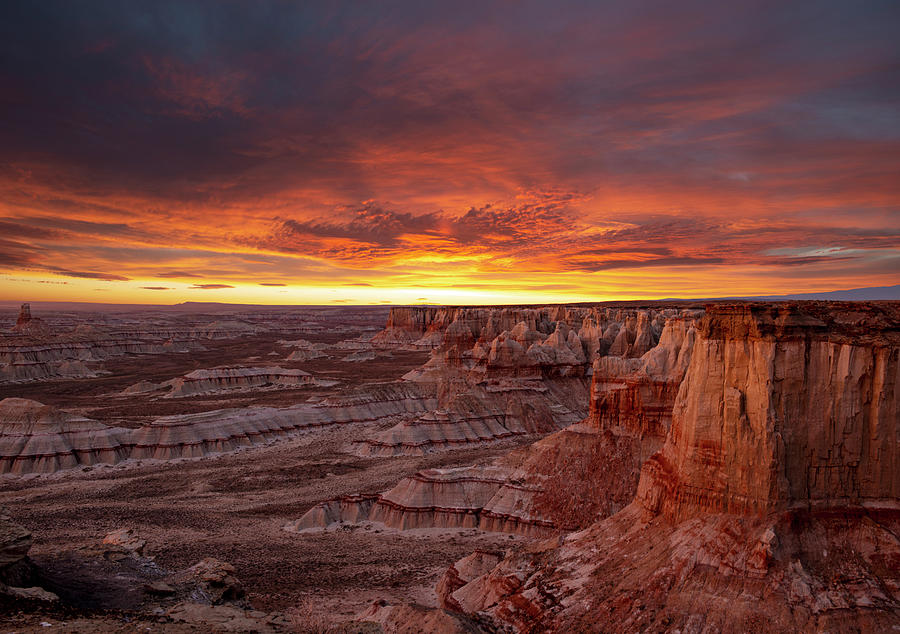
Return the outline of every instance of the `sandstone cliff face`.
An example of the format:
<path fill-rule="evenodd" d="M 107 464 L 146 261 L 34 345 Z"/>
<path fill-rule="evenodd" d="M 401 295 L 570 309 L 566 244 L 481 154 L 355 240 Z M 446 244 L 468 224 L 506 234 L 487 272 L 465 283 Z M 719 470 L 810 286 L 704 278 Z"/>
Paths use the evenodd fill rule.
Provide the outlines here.
<path fill-rule="evenodd" d="M 684 631 L 884 631 L 900 627 L 900 508 L 898 356 L 900 352 L 900 307 L 890 304 L 803 304 L 710 306 L 694 342 L 691 359 L 673 409 L 672 423 L 663 447 L 644 464 L 635 501 L 620 512 L 580 532 L 529 547 L 461 585 L 457 581 L 443 603 L 518 631 L 570 630 L 635 631 L 678 629 Z"/>
<path fill-rule="evenodd" d="M 676 520 L 703 511 L 763 513 L 779 509 L 893 505 L 900 496 L 900 444 L 897 437 L 900 418 L 900 334 L 884 329 L 877 338 L 870 337 L 883 315 L 858 312 L 857 323 L 845 324 L 826 312 L 791 306 L 741 306 L 713 307 L 702 324 L 702 333 L 674 408 L 672 430 L 663 449 L 646 464 L 637 500 L 648 510 Z"/>
<path fill-rule="evenodd" d="M 404 347 L 408 349 L 426 349 L 439 345 L 441 332 L 455 319 L 458 309 L 453 308 L 424 306 L 426 307 L 392 307 L 384 330 L 375 335 L 372 339 L 373 344 L 389 347 Z"/>

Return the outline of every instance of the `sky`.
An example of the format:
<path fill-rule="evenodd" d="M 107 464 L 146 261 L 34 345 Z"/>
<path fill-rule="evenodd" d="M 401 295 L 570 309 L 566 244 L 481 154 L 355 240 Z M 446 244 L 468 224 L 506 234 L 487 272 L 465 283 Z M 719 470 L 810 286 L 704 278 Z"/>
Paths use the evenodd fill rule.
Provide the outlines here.
<path fill-rule="evenodd" d="M 517 303 L 813 292 L 900 282 L 900 3 L 868 1 L 395 2 L 43 1 L 0 5 L 0 299 L 176 304 L 183 301 L 266 303 Z"/>

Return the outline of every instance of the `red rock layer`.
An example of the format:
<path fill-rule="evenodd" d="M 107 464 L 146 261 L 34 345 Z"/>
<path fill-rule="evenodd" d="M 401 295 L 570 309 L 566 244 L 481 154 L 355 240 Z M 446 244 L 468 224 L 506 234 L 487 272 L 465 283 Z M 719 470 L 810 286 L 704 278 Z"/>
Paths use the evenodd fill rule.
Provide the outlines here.
<path fill-rule="evenodd" d="M 852 306 L 852 312 L 835 314 L 802 305 L 742 305 L 711 307 L 702 325 L 701 336 L 674 408 L 672 429 L 663 449 L 646 464 L 637 498 L 650 513 L 661 512 L 673 520 L 704 512 L 762 513 L 780 509 L 803 507 L 893 506 L 900 497 L 900 445 L 897 441 L 900 412 L 900 334 L 890 328 L 877 328 L 890 316 L 876 306 Z"/>
<path fill-rule="evenodd" d="M 898 366 L 900 355 L 900 306 L 893 304 L 803 304 L 710 306 L 675 404 L 672 424 L 662 449 L 645 463 L 635 501 L 620 512 L 562 540 L 548 541 L 508 555 L 496 567 L 451 590 L 444 604 L 520 632 L 547 631 L 888 631 L 900 628 L 900 464 L 897 460 L 900 432 Z"/>

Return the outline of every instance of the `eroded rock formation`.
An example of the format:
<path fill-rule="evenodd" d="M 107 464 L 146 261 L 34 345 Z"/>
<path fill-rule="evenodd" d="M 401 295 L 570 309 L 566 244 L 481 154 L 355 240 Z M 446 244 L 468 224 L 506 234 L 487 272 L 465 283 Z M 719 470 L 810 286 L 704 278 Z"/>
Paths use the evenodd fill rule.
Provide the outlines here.
<path fill-rule="evenodd" d="M 12 330 L 13 333 L 33 337 L 40 337 L 50 335 L 50 328 L 39 318 L 32 317 L 30 304 L 24 302 L 21 306 L 16 323 Z"/>
<path fill-rule="evenodd" d="M 270 387 L 275 388 L 310 386 L 317 383 L 313 376 L 299 369 L 287 369 L 279 367 L 235 367 L 233 368 L 217 368 L 196 370 L 170 382 L 171 390 L 166 396 L 172 398 Z"/>
<path fill-rule="evenodd" d="M 584 527 L 623 508 L 634 498 L 642 462 L 662 446 L 671 421 L 671 412 L 679 386 L 688 367 L 696 333 L 697 313 L 688 311 L 668 317 L 655 344 L 639 358 L 598 356 L 594 362 L 590 398 L 581 390 L 567 396 L 590 401 L 590 415 L 580 424 L 572 424 L 571 411 L 555 405 L 564 397 L 554 393 L 572 385 L 564 376 L 540 380 L 541 366 L 509 360 L 505 366 L 510 378 L 493 380 L 457 395 L 445 409 L 432 411 L 388 430 L 363 445 L 363 449 L 379 455 L 382 448 L 403 447 L 403 453 L 424 452 L 438 447 L 492 442 L 511 435 L 548 431 L 550 426 L 526 428 L 526 423 L 553 420 L 567 427 L 488 466 L 423 471 L 398 483 L 393 489 L 378 495 L 324 502 L 288 527 L 289 531 L 319 528 L 338 522 L 379 521 L 393 528 L 470 527 L 535 536 Z M 573 360 L 578 350 L 583 365 L 587 358 L 579 338 L 560 321 L 548 338 L 530 334 L 524 325 L 514 327 L 518 340 L 534 340 L 528 351 L 535 358 L 562 360 L 565 373 L 582 370 Z M 508 407 L 486 411 L 485 400 Z M 609 339 L 614 341 L 621 330 L 614 321 Z M 638 316 L 633 322 L 648 328 L 649 319 Z M 599 337 L 594 350 L 598 354 L 604 347 Z M 544 368 L 558 365 L 555 361 L 544 364 Z M 525 372 L 525 378 L 516 378 L 517 372 Z M 603 333 L 603 325 L 591 331 Z"/>
<path fill-rule="evenodd" d="M 193 458 L 266 443 L 325 425 L 391 420 L 420 414 L 435 407 L 437 401 L 413 384 L 382 384 L 368 386 L 366 391 L 323 400 L 317 403 L 303 403 L 288 407 L 248 407 L 160 417 L 135 429 L 112 427 L 29 400 L 12 398 L 0 401 L 0 473 L 46 473 L 82 465 L 111 464 L 127 459 L 160 459 Z"/>
<path fill-rule="evenodd" d="M 66 378 L 88 378 L 97 376 L 103 372 L 102 362 L 107 359 L 127 355 L 161 354 L 199 349 L 199 345 L 188 338 L 173 337 L 169 332 L 154 333 L 149 331 L 136 336 L 131 333 L 101 331 L 85 325 L 80 325 L 74 331 L 52 337 L 46 328 L 25 330 L 9 341 L 0 342 L 0 383 L 21 383 Z"/>
<path fill-rule="evenodd" d="M 449 593 L 444 604 L 520 631 L 566 630 L 639 631 L 659 629 L 701 631 L 885 631 L 900 627 L 900 469 L 897 461 L 900 424 L 900 307 L 889 304 L 821 304 L 711 306 L 699 329 L 690 362 L 673 409 L 672 422 L 663 447 L 644 464 L 635 500 L 620 512 L 577 533 L 530 546 Z"/>
<path fill-rule="evenodd" d="M 675 423 L 663 449 L 646 464 L 638 498 L 646 509 L 675 520 L 704 511 L 760 514 L 784 508 L 874 507 L 900 499 L 900 445 L 897 437 L 900 420 L 900 337 L 885 314 L 860 308 L 842 314 L 826 307 L 741 306 L 712 308 L 674 409 Z"/>
<path fill-rule="evenodd" d="M 77 466 L 101 463 L 113 464 L 127 457 L 129 452 L 129 430 L 108 426 L 99 422 L 64 412 L 32 400 L 13 398 L 8 398 L 0 401 L 0 473 L 48 473 Z"/>
<path fill-rule="evenodd" d="M 622 373 L 638 372 L 640 365 L 626 363 L 656 348 L 669 319 L 683 324 L 681 331 L 674 324 L 667 333 L 667 349 L 672 338 L 682 342 L 697 312 L 674 309 L 622 309 L 555 306 L 551 307 L 473 308 L 405 308 L 392 310 L 386 329 L 371 340 L 376 345 L 434 349 L 426 365 L 405 375 L 408 381 L 434 386 L 442 408 L 365 440 L 359 451 L 364 455 L 418 454 L 438 449 L 493 441 L 513 435 L 546 434 L 583 419 L 588 413 L 590 376 L 594 371 L 593 362 L 613 355 L 623 363 L 600 367 L 617 380 Z M 677 355 L 668 367 L 668 348 L 648 373 L 666 373 L 675 386 L 679 380 Z M 657 394 L 659 403 L 671 395 Z"/>

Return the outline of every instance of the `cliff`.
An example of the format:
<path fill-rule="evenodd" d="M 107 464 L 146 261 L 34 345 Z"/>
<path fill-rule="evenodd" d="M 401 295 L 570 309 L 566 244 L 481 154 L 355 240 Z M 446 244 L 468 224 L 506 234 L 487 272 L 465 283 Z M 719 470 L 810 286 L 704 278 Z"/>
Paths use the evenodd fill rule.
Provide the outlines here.
<path fill-rule="evenodd" d="M 702 323 L 701 336 L 674 406 L 672 429 L 662 450 L 646 463 L 637 499 L 650 513 L 662 513 L 674 520 L 705 511 L 760 514 L 791 508 L 832 508 L 893 506 L 900 497 L 900 444 L 897 436 L 900 419 L 900 336 L 888 313 L 875 307 L 849 307 L 851 312 L 841 313 L 837 307 L 786 305 L 712 306 Z"/>
<path fill-rule="evenodd" d="M 403 377 L 408 381 L 433 387 L 442 408 L 364 440 L 358 447 L 362 456 L 416 454 L 442 449 L 491 442 L 514 435 L 551 433 L 583 419 L 588 415 L 591 374 L 608 369 L 606 377 L 617 380 L 642 368 L 637 359 L 657 348 L 665 333 L 664 346 L 669 349 L 677 325 L 665 330 L 669 320 L 689 325 L 698 312 L 674 308 L 626 309 L 584 306 L 494 307 L 407 307 L 392 309 L 386 329 L 372 340 L 373 344 L 433 348 L 429 362 Z M 656 399 L 666 405 L 652 404 L 651 394 L 645 398 L 647 413 L 654 407 L 668 409 L 669 392 L 673 397 L 681 378 L 675 370 L 657 368 L 671 354 L 668 350 L 643 373 L 656 377 L 666 371 L 669 391 Z M 669 420 L 654 422 L 660 443 Z M 679 346 L 689 326 L 679 329 Z M 615 358 L 605 366 L 594 361 Z M 649 422 L 649 415 L 637 414 Z"/>
<path fill-rule="evenodd" d="M 514 631 L 648 631 L 883 631 L 900 628 L 900 506 L 900 388 L 900 306 L 893 303 L 795 303 L 710 306 L 697 331 L 692 354 L 674 403 L 670 427 L 662 447 L 645 462 L 634 501 L 621 511 L 565 538 L 546 541 L 508 555 L 489 571 L 442 588 L 442 603 Z M 594 410 L 592 419 L 609 426 L 609 416 Z M 622 428 L 638 429 L 627 416 Z"/>

